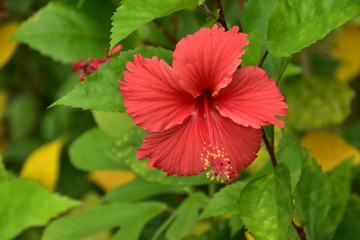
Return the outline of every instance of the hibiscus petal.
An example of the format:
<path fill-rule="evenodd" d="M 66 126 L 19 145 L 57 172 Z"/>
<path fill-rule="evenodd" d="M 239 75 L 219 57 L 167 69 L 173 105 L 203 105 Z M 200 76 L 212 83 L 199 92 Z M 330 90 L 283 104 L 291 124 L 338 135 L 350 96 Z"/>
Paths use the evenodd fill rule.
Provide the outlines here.
<path fill-rule="evenodd" d="M 232 82 L 225 88 L 221 90 L 218 96 L 214 98 L 214 104 L 222 116 L 231 118 L 235 122 L 244 126 L 249 126 L 255 128 L 259 128 L 263 125 L 268 125 L 268 123 L 279 125 L 280 127 L 284 127 L 284 122 L 277 119 L 276 115 L 285 117 L 287 114 L 287 104 L 283 102 L 284 98 L 273 79 L 268 79 L 268 74 L 263 70 L 257 67 L 242 67 L 234 73 Z"/>
<path fill-rule="evenodd" d="M 222 88 L 228 85 L 232 78 L 232 75 L 241 62 L 239 58 L 245 53 L 244 46 L 248 44 L 247 38 L 248 34 L 239 33 L 239 28 L 236 26 L 229 31 L 224 32 L 224 28 L 220 28 L 216 25 L 212 28 L 203 28 L 198 32 L 192 35 L 188 35 L 177 44 L 173 56 L 173 67 L 176 74 L 184 85 L 196 96 L 200 95 L 202 91 L 208 89 L 212 94 L 216 94 Z"/>
<path fill-rule="evenodd" d="M 195 101 L 191 94 L 184 90 L 180 85 L 176 76 L 173 71 L 173 69 L 162 60 L 158 61 L 156 57 L 150 59 L 144 58 L 139 54 L 134 56 L 134 62 L 128 62 L 126 66 L 128 70 L 124 72 L 124 82 L 120 82 L 120 91 L 124 98 L 124 104 L 127 109 L 127 113 L 132 117 L 135 124 L 139 125 L 146 130 L 155 132 L 168 129 L 181 122 L 192 113 L 195 105 Z"/>
<path fill-rule="evenodd" d="M 177 174 L 180 176 L 187 176 L 196 175 L 203 171 L 204 171 L 204 162 L 200 159 L 200 155 L 203 148 L 203 140 L 201 127 L 194 116 L 191 116 L 181 124 L 167 131 L 163 132 L 153 133 L 149 132 L 148 137 L 143 139 L 144 141 L 143 145 L 138 149 L 137 158 L 144 161 L 148 157 L 152 158 L 151 159 L 147 168 L 155 167 L 161 169 L 169 175 Z"/>
<path fill-rule="evenodd" d="M 210 110 L 210 116 L 213 123 L 213 130 L 212 134 L 214 137 L 213 143 L 210 145 L 217 147 L 221 150 L 221 154 L 222 153 L 228 154 L 232 169 L 236 172 L 236 177 L 240 170 L 245 168 L 251 164 L 256 157 L 256 153 L 260 150 L 261 139 L 262 135 L 262 130 L 249 127 L 245 127 L 236 123 L 230 119 L 222 116 L 216 111 Z"/>
<path fill-rule="evenodd" d="M 148 137 L 144 139 L 143 145 L 138 149 L 137 158 L 145 161 L 147 157 L 151 158 L 148 167 L 154 167 L 161 169 L 169 175 L 177 174 L 180 176 L 188 176 L 198 174 L 211 166 L 210 172 L 216 177 L 224 171 L 221 166 L 226 159 L 230 162 L 228 170 L 234 171 L 229 176 L 227 180 L 236 178 L 241 169 L 246 167 L 256 158 L 256 154 L 260 148 L 262 130 L 242 126 L 235 123 L 230 119 L 222 117 L 218 112 L 213 110 L 207 117 L 200 111 L 186 119 L 183 123 L 167 131 L 158 133 L 148 133 Z M 214 155 L 218 150 L 222 151 L 215 161 Z"/>

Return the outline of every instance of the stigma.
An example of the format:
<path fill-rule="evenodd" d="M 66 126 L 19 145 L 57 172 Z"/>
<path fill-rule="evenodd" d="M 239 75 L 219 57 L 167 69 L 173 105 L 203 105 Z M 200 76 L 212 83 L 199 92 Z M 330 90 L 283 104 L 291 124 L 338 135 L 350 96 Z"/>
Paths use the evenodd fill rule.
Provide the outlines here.
<path fill-rule="evenodd" d="M 204 153 L 201 153 L 201 158 L 204 162 L 204 170 L 210 168 L 206 175 L 211 180 L 217 179 L 215 180 L 225 183 L 229 183 L 233 179 L 237 179 L 238 175 L 231 165 L 230 157 L 224 147 L 214 146 L 205 142 L 204 143 Z"/>

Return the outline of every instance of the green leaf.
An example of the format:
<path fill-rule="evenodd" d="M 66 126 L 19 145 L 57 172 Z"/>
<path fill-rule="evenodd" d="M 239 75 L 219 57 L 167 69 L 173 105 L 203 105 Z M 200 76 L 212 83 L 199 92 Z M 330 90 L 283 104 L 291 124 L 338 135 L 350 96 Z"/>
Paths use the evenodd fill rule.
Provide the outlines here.
<path fill-rule="evenodd" d="M 259 64 L 262 57 L 267 48 L 268 39 L 267 36 L 268 21 L 274 5 L 278 0 L 270 0 L 266 1 L 260 0 L 253 0 L 247 1 L 244 5 L 243 16 L 241 20 L 241 26 L 244 33 L 249 33 L 249 45 L 245 47 L 246 51 L 245 55 L 241 58 L 243 59 L 242 64 L 244 66 L 255 66 Z"/>
<path fill-rule="evenodd" d="M 258 66 L 267 48 L 268 40 L 267 34 L 268 22 L 270 15 L 275 4 L 279 0 L 271 0 L 267 1 L 259 0 L 252 0 L 245 3 L 244 6 L 243 16 L 241 20 L 241 25 L 243 29 L 244 33 L 249 33 L 249 45 L 245 47 L 246 52 L 242 58 L 242 66 Z M 289 61 L 289 58 L 279 58 L 275 57 L 270 53 L 266 58 L 264 62 L 262 67 L 269 75 L 272 78 L 279 80 L 287 65 Z"/>
<path fill-rule="evenodd" d="M 166 177 L 165 173 L 160 170 L 153 168 L 147 169 L 148 161 L 146 160 L 136 160 L 136 150 L 142 143 L 142 137 L 145 137 L 146 135 L 145 131 L 139 127 L 135 126 L 115 142 L 114 146 L 111 150 L 111 153 L 120 163 L 127 164 L 132 170 L 145 179 L 151 182 L 156 182 L 164 184 L 177 185 L 181 186 L 192 185 L 200 185 L 213 182 L 208 178 L 207 179 L 205 172 L 198 175 L 188 177 L 184 176 L 180 177 L 176 175 L 173 175 Z"/>
<path fill-rule="evenodd" d="M 182 9 L 189 8 L 193 8 L 200 4 L 201 1 L 197 0 L 123 0 L 121 5 L 116 11 L 112 18 L 113 22 L 112 23 L 113 26 L 111 30 L 111 48 L 113 48 L 116 44 L 141 26 L 157 18 L 165 16 Z"/>
<path fill-rule="evenodd" d="M 166 239 L 171 240 L 181 240 L 195 227 L 199 217 L 199 210 L 205 206 L 208 202 L 208 197 L 202 193 L 198 192 L 191 195 L 185 200 L 181 204 L 176 210 L 175 213 L 159 228 L 161 229 L 168 226 L 171 223 L 165 234 Z M 154 235 L 154 239 L 156 239 Z"/>
<path fill-rule="evenodd" d="M 223 188 L 218 192 L 216 193 L 204 210 L 201 215 L 200 218 L 201 219 L 213 216 L 216 216 L 226 214 L 237 214 L 239 213 L 238 204 L 239 199 L 241 190 L 245 187 L 246 183 L 240 181 L 233 184 L 228 185 Z"/>
<path fill-rule="evenodd" d="M 147 42 L 151 42 L 151 43 L 156 45 L 161 46 L 164 48 L 171 49 L 174 47 L 174 42 L 170 41 L 164 34 L 163 30 L 166 29 L 170 29 L 165 26 L 163 27 L 165 28 L 159 28 L 158 23 L 162 24 L 162 23 L 159 18 L 159 20 L 156 24 L 155 22 L 150 22 L 146 24 L 141 26 L 135 33 L 137 33 L 142 40 L 142 41 Z M 170 19 L 173 16 L 169 16 Z M 196 32 L 199 28 L 194 31 Z"/>
<path fill-rule="evenodd" d="M 330 208 L 323 227 L 321 229 L 320 240 L 329 240 L 333 239 L 336 230 L 339 224 L 344 216 L 347 204 L 350 197 L 350 192 L 352 177 L 352 166 L 351 161 L 347 160 L 340 165 L 335 168 L 331 171 L 326 174 L 329 179 L 331 188 L 331 195 L 330 197 L 331 201 Z"/>
<path fill-rule="evenodd" d="M 71 162 L 75 166 L 79 169 L 87 171 L 92 170 L 102 170 L 123 169 L 127 169 L 127 167 L 119 163 L 112 160 L 110 156 L 108 156 L 106 152 L 111 148 L 113 143 L 113 139 L 98 128 L 94 128 L 89 130 L 75 140 L 72 144 L 69 149 L 69 154 Z"/>
<path fill-rule="evenodd" d="M 161 48 L 146 47 L 141 49 L 132 50 L 120 53 L 120 56 L 114 58 L 99 66 L 99 70 L 94 72 L 95 73 L 86 78 L 86 80 L 78 84 L 66 95 L 58 100 L 50 106 L 63 105 L 80 108 L 114 112 L 125 111 L 125 109 L 122 103 L 123 101 L 122 97 L 120 96 L 118 79 L 122 79 L 122 72 L 126 70 L 126 63 L 133 60 L 133 56 L 139 52 L 144 57 L 150 58 L 157 55 L 159 59 L 163 59 L 169 63 L 171 60 L 172 52 Z"/>
<path fill-rule="evenodd" d="M 41 135 L 44 139 L 48 141 L 48 142 L 62 135 L 70 130 L 70 128 L 74 115 L 74 110 L 63 106 L 62 106 L 61 107 L 50 109 L 46 111 L 42 117 L 41 122 Z"/>
<path fill-rule="evenodd" d="M 192 176 L 181 176 L 173 175 L 166 177 L 166 173 L 154 168 L 147 169 L 148 161 L 139 160 L 135 159 L 135 151 L 131 154 L 132 158 L 127 159 L 126 162 L 134 172 L 135 172 L 147 180 L 151 182 L 156 182 L 164 184 L 183 186 L 191 186 L 207 184 L 213 182 L 206 176 L 205 172 L 198 175 Z"/>
<path fill-rule="evenodd" d="M 112 239 L 123 239 L 134 240 L 138 239 L 141 230 L 148 221 L 160 213 L 165 210 L 166 206 L 164 204 L 153 202 L 147 202 L 145 203 L 124 203 L 98 206 L 87 211 L 73 216 L 69 216 L 58 219 L 49 225 L 45 230 L 42 239 L 45 240 L 77 240 L 86 238 L 101 232 L 115 227 L 120 226 L 120 230 L 115 235 Z"/>
<path fill-rule="evenodd" d="M 45 225 L 50 219 L 64 212 L 70 208 L 76 206 L 78 202 L 52 193 L 47 189 L 41 186 L 36 182 L 24 179 L 17 180 L 2 182 L 0 185 L 0 194 L 1 198 L 0 207 L 1 216 L 0 221 L 0 239 L 11 239 L 28 227 Z"/>
<path fill-rule="evenodd" d="M 295 75 L 303 73 L 301 72 L 303 71 L 301 66 L 291 63 L 289 63 L 286 68 L 284 72 L 282 77 L 285 78 Z"/>
<path fill-rule="evenodd" d="M 10 104 L 8 109 L 7 116 L 9 120 L 9 128 L 10 138 L 13 140 L 18 140 L 26 138 L 34 129 L 38 123 L 39 113 L 39 105 L 37 99 L 32 96 L 28 95 L 19 95 L 14 98 Z M 26 119 L 26 121 L 23 120 Z"/>
<path fill-rule="evenodd" d="M 231 237 L 233 238 L 244 226 L 242 221 L 241 218 L 240 214 L 234 214 L 229 220 L 229 225 L 231 233 Z"/>
<path fill-rule="evenodd" d="M 178 36 L 177 34 L 178 39 L 184 38 L 185 37 L 190 34 L 197 32 L 200 28 L 205 26 L 201 24 L 202 20 L 202 15 L 190 10 L 186 10 L 184 11 L 180 11 L 179 14 L 179 19 L 180 17 L 179 23 Z"/>
<path fill-rule="evenodd" d="M 360 0 L 344 0 L 340 1 L 334 0 L 306 0 L 302 1 L 296 0 L 279 0 L 273 10 L 269 20 L 268 31 L 269 45 L 268 49 L 274 56 L 281 57 L 287 57 L 296 52 L 297 52 L 319 40 L 326 36 L 329 32 L 355 17 L 360 13 Z"/>
<path fill-rule="evenodd" d="M 0 185 L 3 182 L 7 181 L 8 179 L 7 173 L 4 165 L 2 156 L 0 156 Z"/>
<path fill-rule="evenodd" d="M 290 226 L 289 229 L 289 240 L 301 240 L 296 229 L 294 228 L 296 227 Z"/>
<path fill-rule="evenodd" d="M 21 233 L 16 239 L 17 240 L 37 240 L 41 239 L 42 233 L 42 229 L 40 228 L 30 228 Z"/>
<path fill-rule="evenodd" d="M 302 159 L 308 157 L 307 152 L 301 148 L 299 139 L 292 138 L 289 133 L 284 130 L 282 132 L 282 137 L 280 145 L 278 150 L 276 153 L 276 158 L 279 163 L 285 163 L 288 168 L 290 172 L 291 184 L 293 190 L 295 189 L 300 179 L 302 162 Z"/>
<path fill-rule="evenodd" d="M 342 131 L 342 135 L 348 143 L 349 143 L 355 146 L 359 149 L 360 149 L 360 134 L 358 134 L 360 131 L 360 122 L 359 120 L 352 123 L 346 124 L 346 126 L 343 126 Z"/>
<path fill-rule="evenodd" d="M 142 200 L 154 196 L 161 194 L 170 193 L 175 193 L 180 194 L 185 193 L 184 188 L 175 186 L 170 186 L 146 181 L 138 176 L 135 180 L 128 183 L 120 186 L 111 191 L 106 193 L 106 194 L 103 198 L 104 201 L 115 202 L 128 202 Z"/>
<path fill-rule="evenodd" d="M 100 1 L 93 0 L 89 1 L 85 1 L 80 8 L 76 6 L 76 2 L 64 1 L 51 2 L 35 15 L 24 22 L 16 33 L 14 38 L 19 41 L 27 44 L 44 54 L 64 63 L 69 63 L 80 60 L 81 58 L 94 57 L 104 57 L 106 53 L 105 49 L 108 45 L 110 26 L 110 18 L 111 14 L 114 10 L 112 5 L 107 1 Z"/>
<path fill-rule="evenodd" d="M 291 128 L 295 130 L 301 131 L 319 128 L 327 125 L 338 124 L 344 121 L 351 112 L 351 102 L 355 95 L 353 90 L 348 83 L 341 82 L 333 78 L 317 76 L 312 76 L 300 79 L 299 79 L 294 83 L 290 83 L 285 94 L 289 108 L 288 115 L 286 119 L 286 124 Z"/>
<path fill-rule="evenodd" d="M 290 58 L 283 58 L 275 57 L 270 53 L 269 53 L 264 62 L 262 67 L 269 75 L 269 77 L 274 79 L 277 81 L 279 81 L 282 77 L 282 76 L 285 71 L 287 66 L 290 61 Z"/>
<path fill-rule="evenodd" d="M 247 229 L 251 232 L 255 239 L 259 240 L 266 239 L 276 239 L 278 240 L 287 239 L 289 226 L 292 220 L 294 207 L 292 202 L 290 178 L 288 170 L 284 164 L 279 164 L 274 170 L 274 172 L 250 182 L 243 190 L 240 197 L 239 206 L 243 222 Z"/>
<path fill-rule="evenodd" d="M 5 7 L 10 10 L 18 10 L 23 11 L 30 10 L 31 6 L 32 8 L 33 0 L 28 1 L 26 0 L 11 0 L 13 1 L 5 2 L 4 5 Z"/>
<path fill-rule="evenodd" d="M 306 223 L 305 230 L 309 239 L 319 239 L 319 234 L 322 230 L 328 214 L 331 204 L 331 187 L 326 176 L 321 170 L 320 166 L 313 160 L 309 158 L 303 158 L 301 178 L 294 192 L 295 206 L 295 217 L 298 221 Z"/>
<path fill-rule="evenodd" d="M 347 204 L 345 215 L 343 219 L 338 228 L 334 237 L 334 240 L 344 240 L 357 239 L 360 235 L 360 217 L 359 219 L 360 213 L 360 199 L 359 195 L 352 194 L 349 201 L 348 206 Z"/>
<path fill-rule="evenodd" d="M 92 111 L 92 113 L 97 124 L 102 131 L 110 136 L 114 138 L 118 138 L 122 136 L 125 132 L 135 126 L 130 116 L 125 113 L 109 112 L 96 111 Z"/>

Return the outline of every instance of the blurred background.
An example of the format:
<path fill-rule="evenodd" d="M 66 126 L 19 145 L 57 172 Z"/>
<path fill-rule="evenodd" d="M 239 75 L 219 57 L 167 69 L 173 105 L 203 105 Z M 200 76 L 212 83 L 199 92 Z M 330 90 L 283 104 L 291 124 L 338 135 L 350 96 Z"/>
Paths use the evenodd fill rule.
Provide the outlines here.
<path fill-rule="evenodd" d="M 69 148 L 78 137 L 101 122 L 102 113 L 98 113 L 64 106 L 48 107 L 64 95 L 80 82 L 79 73 L 70 63 L 65 63 L 13 39 L 14 34 L 22 23 L 49 2 L 45 0 L 0 0 L 0 150 L 5 168 L 11 177 L 28 177 L 36 180 L 52 191 L 75 199 L 82 200 L 92 206 L 98 204 L 105 193 L 118 186 L 133 180 L 137 177 L 130 171 L 92 171 L 83 167 L 78 160 L 72 160 Z M 289 116 L 285 119 L 287 132 L 300 139 L 303 147 L 310 149 L 310 154 L 321 165 L 324 172 L 329 171 L 346 159 L 352 157 L 354 164 L 360 164 L 360 43 L 360 18 L 358 17 L 332 32 L 324 39 L 305 49 L 291 58 L 282 76 L 272 76 L 277 80 L 289 106 Z M 122 48 L 120 52 L 140 46 L 160 46 L 172 50 L 179 39 L 198 30 L 202 26 L 211 26 L 214 22 L 201 11 L 195 9 L 182 11 L 146 24 L 121 42 Z M 271 165 L 266 152 L 263 147 L 259 154 L 259 159 L 244 172 L 244 176 L 258 173 Z M 228 22 L 238 25 L 240 17 L 238 9 L 234 9 L 228 1 L 223 1 Z M 17 239 L 37 239 L 43 230 L 40 226 L 23 232 Z M 89 56 L 86 52 L 83 58 L 74 59 L 73 63 L 79 61 L 89 65 L 88 57 L 105 59 L 108 45 L 104 45 L 101 50 L 103 54 Z M 356 169 L 353 173 L 352 191 L 360 194 L 360 174 Z M 280 129 L 275 128 L 275 145 L 279 144 L 282 133 Z M 114 12 L 119 1 L 110 1 Z M 199 226 L 200 231 L 210 231 L 206 226 Z M 240 10 L 243 5 L 243 1 L 236 1 Z M 83 144 L 86 152 L 86 140 Z M 209 4 L 211 9 L 215 9 L 213 5 Z"/>

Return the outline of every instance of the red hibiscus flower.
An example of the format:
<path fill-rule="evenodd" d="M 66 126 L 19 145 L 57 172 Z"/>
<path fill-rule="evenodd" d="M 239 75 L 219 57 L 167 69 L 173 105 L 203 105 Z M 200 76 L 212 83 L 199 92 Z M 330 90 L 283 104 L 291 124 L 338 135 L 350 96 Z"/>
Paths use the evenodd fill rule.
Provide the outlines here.
<path fill-rule="evenodd" d="M 149 132 L 142 145 L 137 151 L 137 158 L 143 160 L 151 158 L 147 168 L 154 167 L 161 169 L 169 175 L 189 176 L 198 174 L 203 171 L 209 169 L 207 174 L 209 178 L 227 182 L 232 179 L 236 179 L 241 169 L 247 167 L 255 158 L 260 146 L 262 134 L 261 125 L 277 124 L 282 127 L 284 123 L 276 118 L 276 115 L 287 116 L 287 105 L 274 80 L 269 78 L 265 71 L 257 67 L 242 67 L 237 70 L 241 62 L 239 58 L 245 53 L 244 46 L 248 44 L 247 34 L 239 33 L 239 27 L 233 27 L 229 32 L 215 25 L 211 28 L 203 28 L 198 32 L 183 39 L 177 44 L 173 56 L 173 67 L 155 57 L 150 59 L 144 58 L 139 54 L 134 56 L 134 62 L 128 62 L 126 66 L 128 71 L 124 71 L 124 82 L 120 82 L 120 89 L 127 112 L 136 124 Z"/>

